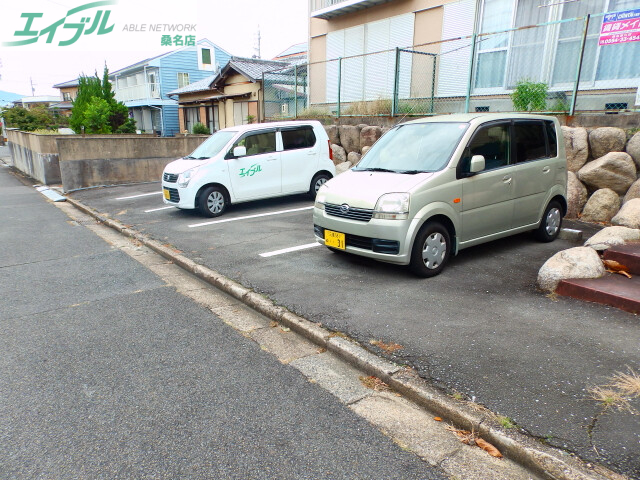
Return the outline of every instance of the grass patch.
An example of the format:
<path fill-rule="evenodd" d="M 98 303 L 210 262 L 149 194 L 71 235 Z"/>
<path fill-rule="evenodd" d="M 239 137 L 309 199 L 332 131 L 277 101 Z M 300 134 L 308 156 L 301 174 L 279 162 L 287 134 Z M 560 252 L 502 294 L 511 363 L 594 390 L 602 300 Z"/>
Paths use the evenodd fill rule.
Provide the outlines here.
<path fill-rule="evenodd" d="M 622 411 L 626 411 L 630 413 L 635 413 L 635 411 L 631 405 L 628 397 L 625 397 L 619 390 L 605 386 L 598 386 L 587 389 L 590 395 L 590 398 L 600 403 L 604 410 L 615 409 Z"/>
<path fill-rule="evenodd" d="M 611 378 L 610 386 L 616 389 L 626 396 L 631 397 L 640 397 L 640 376 L 628 366 L 628 373 L 616 372 Z"/>
<path fill-rule="evenodd" d="M 499 423 L 503 428 L 508 429 L 512 429 L 517 427 L 514 421 L 508 417 L 499 415 L 497 418 Z"/>

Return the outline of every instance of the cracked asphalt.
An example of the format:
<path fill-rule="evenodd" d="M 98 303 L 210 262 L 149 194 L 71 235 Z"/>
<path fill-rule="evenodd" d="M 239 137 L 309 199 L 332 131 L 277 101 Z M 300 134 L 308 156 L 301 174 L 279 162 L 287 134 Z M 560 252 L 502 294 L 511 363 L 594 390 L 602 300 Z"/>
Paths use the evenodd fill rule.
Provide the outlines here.
<path fill-rule="evenodd" d="M 319 246 L 265 258 L 262 254 L 313 243 L 311 210 L 247 219 L 241 217 L 312 206 L 307 198 L 295 196 L 234 206 L 215 224 L 194 226 L 207 220 L 192 212 L 162 208 L 158 183 L 84 190 L 71 193 L 73 198 L 156 239 L 174 246 L 188 257 L 259 292 L 304 317 L 351 336 L 377 353 L 385 354 L 369 343 L 373 340 L 398 343 L 404 347 L 389 358 L 410 365 L 444 391 L 472 400 L 509 419 L 524 431 L 545 442 L 634 478 L 640 478 L 640 416 L 614 408 L 605 409 L 588 393 L 591 387 L 606 384 L 615 372 L 640 371 L 640 324 L 638 316 L 608 307 L 545 295 L 535 288 L 537 270 L 553 253 L 576 245 L 562 239 L 549 244 L 538 244 L 527 235 L 520 235 L 465 250 L 452 261 L 448 269 L 435 279 L 416 279 L 404 268 L 331 252 Z M 579 222 L 572 226 L 589 231 L 593 228 Z M 639 399 L 633 399 L 630 406 L 640 410 Z M 140 197 L 121 199 L 135 194 L 150 194 Z"/>

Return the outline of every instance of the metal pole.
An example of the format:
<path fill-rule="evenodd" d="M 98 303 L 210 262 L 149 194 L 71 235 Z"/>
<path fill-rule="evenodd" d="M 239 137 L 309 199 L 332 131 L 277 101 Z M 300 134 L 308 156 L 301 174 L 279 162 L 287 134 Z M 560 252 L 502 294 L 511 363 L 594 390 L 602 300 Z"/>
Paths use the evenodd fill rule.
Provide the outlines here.
<path fill-rule="evenodd" d="M 266 120 L 266 89 L 264 72 L 262 72 L 262 118 L 260 118 L 260 112 L 258 112 L 258 120 L 257 118 L 258 123 L 259 123 Z"/>
<path fill-rule="evenodd" d="M 297 106 L 298 108 L 297 95 L 298 91 L 297 90 L 297 82 L 298 84 L 297 75 L 297 66 L 294 66 L 294 95 L 294 118 L 296 118 L 297 120 L 298 115 Z"/>
<path fill-rule="evenodd" d="M 583 60 L 586 41 L 590 19 L 590 13 L 585 18 L 582 37 L 581 42 L 580 50 L 579 59 L 576 72 L 576 77 L 574 86 L 573 91 L 571 105 L 569 115 L 573 116 L 575 112 L 575 107 L 577 99 L 577 95 Z"/>
<path fill-rule="evenodd" d="M 475 53 L 477 38 L 477 34 L 474 32 L 472 36 L 471 51 L 471 55 L 469 69 L 468 82 L 466 95 L 465 102 L 465 113 L 469 113 L 470 103 L 470 94 L 472 86 L 473 72 L 475 64 Z"/>
<path fill-rule="evenodd" d="M 434 113 L 434 105 L 435 89 L 436 77 L 437 59 L 437 55 L 433 55 L 433 64 L 432 81 L 431 96 L 431 100 L 430 113 Z"/>
<path fill-rule="evenodd" d="M 341 85 L 342 63 L 342 57 L 339 57 L 338 62 L 338 81 L 337 102 L 337 118 L 341 117 L 340 116 L 341 100 Z"/>
<path fill-rule="evenodd" d="M 398 100 L 399 78 L 400 54 L 400 50 L 397 46 L 395 49 L 395 64 L 394 81 L 392 101 L 391 112 L 391 116 L 394 117 L 396 116 L 398 109 Z"/>

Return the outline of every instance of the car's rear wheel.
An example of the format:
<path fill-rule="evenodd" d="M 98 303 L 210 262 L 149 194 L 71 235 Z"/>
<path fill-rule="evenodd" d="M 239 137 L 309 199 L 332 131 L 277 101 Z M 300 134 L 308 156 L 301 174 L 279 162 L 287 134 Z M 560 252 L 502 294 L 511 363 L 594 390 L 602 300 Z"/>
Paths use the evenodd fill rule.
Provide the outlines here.
<path fill-rule="evenodd" d="M 311 182 L 309 191 L 309 195 L 314 199 L 318 191 L 327 181 L 331 179 L 331 175 L 323 173 L 319 173 L 314 176 Z"/>
<path fill-rule="evenodd" d="M 563 213 L 562 208 L 556 200 L 550 202 L 545 211 L 541 220 L 539 227 L 536 229 L 534 234 L 537 240 L 541 242 L 551 242 L 557 237 L 561 229 Z"/>
<path fill-rule="evenodd" d="M 224 189 L 216 186 L 212 186 L 204 189 L 200 194 L 198 200 L 198 205 L 200 212 L 204 215 L 211 217 L 216 217 L 222 215 L 228 206 L 228 201 Z"/>
<path fill-rule="evenodd" d="M 437 275 L 443 270 L 449 259 L 451 251 L 451 242 L 448 230 L 440 222 L 429 222 L 422 227 L 415 239 L 412 249 L 410 264 L 410 268 L 416 275 L 424 277 L 431 277 Z"/>

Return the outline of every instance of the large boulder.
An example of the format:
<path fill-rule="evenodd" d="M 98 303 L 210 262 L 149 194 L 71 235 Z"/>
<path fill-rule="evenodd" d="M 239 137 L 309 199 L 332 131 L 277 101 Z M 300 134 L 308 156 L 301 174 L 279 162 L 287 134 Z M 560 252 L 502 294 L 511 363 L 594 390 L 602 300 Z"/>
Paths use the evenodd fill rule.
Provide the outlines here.
<path fill-rule="evenodd" d="M 365 126 L 360 132 L 360 147 L 361 149 L 366 146 L 371 146 L 379 139 L 382 134 L 382 129 L 378 126 Z"/>
<path fill-rule="evenodd" d="M 626 146 L 625 151 L 631 156 L 634 161 L 636 165 L 638 170 L 640 170 L 640 132 L 636 132 L 633 136 L 628 142 Z"/>
<path fill-rule="evenodd" d="M 589 149 L 588 134 L 586 129 L 582 127 L 571 127 L 561 126 L 566 147 L 567 167 L 570 172 L 577 172 L 587 161 L 589 154 Z"/>
<path fill-rule="evenodd" d="M 331 146 L 334 164 L 337 165 L 346 161 L 347 161 L 347 154 L 345 150 L 342 146 L 336 144 L 332 144 Z"/>
<path fill-rule="evenodd" d="M 581 212 L 587 201 L 588 195 L 586 187 L 580 182 L 575 173 L 569 170 L 568 174 L 567 195 L 568 207 L 566 215 L 566 218 L 577 218 Z"/>
<path fill-rule="evenodd" d="M 351 163 L 347 161 L 346 161 L 336 165 L 336 175 L 343 173 L 348 170 L 352 167 Z"/>
<path fill-rule="evenodd" d="M 362 146 L 361 153 L 363 157 L 371 148 L 371 146 L 364 146 L 363 148 Z"/>
<path fill-rule="evenodd" d="M 621 226 L 613 226 L 604 228 L 587 240 L 584 245 L 599 251 L 602 251 L 616 245 L 621 245 L 629 242 L 640 241 L 640 230 Z"/>
<path fill-rule="evenodd" d="M 620 208 L 620 199 L 617 193 L 610 189 L 598 189 L 588 200 L 583 209 L 581 219 L 588 222 L 598 222 L 607 223 L 611 221 L 613 217 L 617 214 Z"/>
<path fill-rule="evenodd" d="M 347 157 L 347 160 L 354 166 L 358 164 L 362 156 L 362 155 L 356 152 L 350 152 Z"/>
<path fill-rule="evenodd" d="M 325 126 L 325 129 L 328 135 L 331 144 L 340 144 L 339 129 L 340 128 L 336 125 L 332 125 L 328 126 Z"/>
<path fill-rule="evenodd" d="M 623 204 L 635 198 L 640 198 L 640 179 L 639 179 L 631 185 L 624 197 L 623 202 Z"/>
<path fill-rule="evenodd" d="M 605 268 L 596 250 L 588 247 L 575 247 L 570 249 L 561 251 L 552 256 L 541 268 L 538 274 L 537 281 L 538 285 L 541 289 L 553 292 L 561 280 L 573 278 L 597 278 L 602 277 L 605 273 Z"/>
<path fill-rule="evenodd" d="M 635 198 L 625 203 L 616 215 L 612 218 L 611 223 L 618 226 L 623 226 L 636 229 L 640 229 L 640 199 Z"/>
<path fill-rule="evenodd" d="M 612 152 L 588 163 L 578 171 L 578 178 L 588 186 L 597 189 L 608 188 L 613 190 L 620 195 L 624 195 L 632 184 L 636 181 L 636 166 L 629 154 L 622 152 Z"/>
<path fill-rule="evenodd" d="M 593 130 L 589 133 L 589 144 L 593 159 L 594 158 L 599 158 L 610 152 L 624 152 L 626 141 L 626 134 L 623 129 L 615 127 L 601 127 Z"/>
<path fill-rule="evenodd" d="M 360 127 L 358 126 L 344 125 L 339 126 L 339 131 L 340 143 L 347 153 L 354 151 L 360 153 Z"/>

